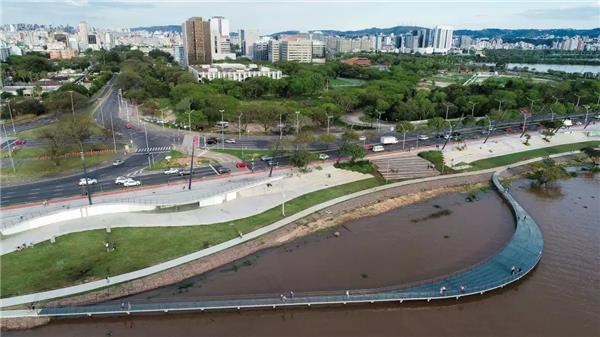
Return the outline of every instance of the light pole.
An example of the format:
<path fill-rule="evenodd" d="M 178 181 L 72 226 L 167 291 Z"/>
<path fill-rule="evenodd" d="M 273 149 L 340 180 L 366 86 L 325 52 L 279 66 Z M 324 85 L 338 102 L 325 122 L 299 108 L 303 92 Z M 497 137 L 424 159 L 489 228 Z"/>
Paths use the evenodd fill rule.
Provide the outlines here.
<path fill-rule="evenodd" d="M 284 114 L 280 113 L 279 120 L 279 140 L 283 139 L 282 138 L 283 128 L 282 119 L 282 115 Z"/>
<path fill-rule="evenodd" d="M 445 102 L 444 103 L 444 104 L 446 107 L 445 119 L 447 122 L 448 118 L 449 110 L 450 104 L 449 104 Z"/>
<path fill-rule="evenodd" d="M 116 145 L 116 141 L 114 129 L 113 118 L 112 113 L 111 112 L 109 115 L 110 116 L 110 120 L 112 133 L 113 141 L 114 151 L 116 154 L 117 150 Z M 104 124 L 104 117 L 103 119 L 103 126 Z M 103 117 L 103 113 L 102 111 L 102 115 Z M 103 106 L 102 107 L 103 109 Z"/>
<path fill-rule="evenodd" d="M 533 106 L 534 102 L 539 100 L 540 99 L 525 98 L 530 101 L 530 112 L 533 116 L 534 111 L 533 110 Z"/>
<path fill-rule="evenodd" d="M 151 167 L 150 151 L 149 147 L 147 131 L 146 124 L 146 122 L 144 122 L 143 125 L 144 125 L 144 129 L 146 145 L 147 154 L 149 167 Z"/>
<path fill-rule="evenodd" d="M 85 161 L 85 157 L 83 145 L 83 144 L 80 138 L 78 140 L 80 147 L 80 156 L 82 164 L 84 175 L 85 186 L 87 191 L 88 201 L 89 205 L 92 205 L 91 193 L 90 188 L 90 183 L 88 178 L 87 169 Z M 75 115 L 74 108 L 73 95 L 73 91 L 70 91 L 70 96 L 72 111 L 73 119 L 75 123 Z"/>
<path fill-rule="evenodd" d="M 402 147 L 403 151 L 405 148 L 405 144 L 406 132 L 405 128 L 402 124 L 401 122 L 399 125 L 402 129 L 403 133 L 403 138 Z"/>
<path fill-rule="evenodd" d="M 11 99 L 7 100 L 9 114 L 11 121 L 13 132 L 13 134 L 16 134 L 16 131 L 12 114 L 12 112 L 10 104 L 10 100 Z M 600 100 L 600 95 L 599 98 Z"/>
<path fill-rule="evenodd" d="M 378 121 L 377 132 L 380 133 L 381 119 L 382 112 L 377 111 L 378 115 Z"/>
<path fill-rule="evenodd" d="M 586 112 L 584 124 L 585 125 L 584 128 L 587 127 L 588 118 L 589 110 L 590 106 L 588 105 L 584 105 L 584 107 L 586 110 Z"/>
<path fill-rule="evenodd" d="M 191 115 L 192 111 L 191 110 L 186 112 L 188 115 L 188 134 L 192 135 L 191 134 Z"/>
<path fill-rule="evenodd" d="M 327 133 L 329 136 L 330 132 L 330 119 L 334 117 L 332 116 L 326 115 L 327 117 Z"/>
<path fill-rule="evenodd" d="M 577 113 L 578 107 L 580 103 L 580 98 L 584 96 L 582 96 L 577 94 L 573 94 L 578 98 L 577 101 L 575 109 L 576 114 Z"/>
<path fill-rule="evenodd" d="M 224 110 L 222 109 L 218 111 L 221 113 L 221 146 L 224 151 Z"/>
<path fill-rule="evenodd" d="M 239 113 L 241 114 L 238 117 L 238 140 L 241 140 L 241 118 L 243 115 L 243 113 Z"/>
<path fill-rule="evenodd" d="M 299 117 L 300 111 L 295 111 L 296 117 L 296 135 L 298 135 L 299 131 Z"/>
<path fill-rule="evenodd" d="M 471 102 L 470 103 L 472 106 L 471 113 L 471 117 L 474 117 L 474 109 L 477 104 L 478 103 Z"/>
<path fill-rule="evenodd" d="M 502 109 L 502 105 L 504 101 L 505 100 L 501 100 L 495 99 L 495 101 L 499 102 L 498 112 L 499 111 L 503 110 Z"/>
<path fill-rule="evenodd" d="M 14 173 L 16 173 L 16 170 L 13 157 L 12 156 L 11 142 L 9 141 L 7 141 L 8 150 L 9 156 L 10 159 L 13 172 Z M 5 136 L 8 137 L 5 127 L 4 122 L 2 122 L 2 126 Z"/>

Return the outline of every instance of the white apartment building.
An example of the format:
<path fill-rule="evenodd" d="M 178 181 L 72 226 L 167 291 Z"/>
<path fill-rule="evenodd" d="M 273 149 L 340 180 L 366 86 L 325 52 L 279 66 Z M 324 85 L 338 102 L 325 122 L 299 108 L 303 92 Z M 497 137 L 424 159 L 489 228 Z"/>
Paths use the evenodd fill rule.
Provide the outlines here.
<path fill-rule="evenodd" d="M 272 69 L 268 67 L 251 64 L 247 65 L 234 63 L 218 63 L 216 64 L 210 64 L 190 66 L 188 67 L 190 71 L 196 79 L 199 82 L 205 79 L 207 80 L 222 79 L 237 81 L 243 81 L 248 78 L 263 76 L 275 79 L 281 79 L 283 75 L 281 70 Z"/>
<path fill-rule="evenodd" d="M 285 40 L 281 41 L 280 48 L 280 61 L 295 61 L 303 63 L 310 63 L 312 60 L 312 41 L 307 39 L 299 39 L 295 40 Z"/>
<path fill-rule="evenodd" d="M 452 48 L 453 32 L 453 28 L 449 26 L 436 26 L 433 31 L 433 53 L 445 53 Z"/>

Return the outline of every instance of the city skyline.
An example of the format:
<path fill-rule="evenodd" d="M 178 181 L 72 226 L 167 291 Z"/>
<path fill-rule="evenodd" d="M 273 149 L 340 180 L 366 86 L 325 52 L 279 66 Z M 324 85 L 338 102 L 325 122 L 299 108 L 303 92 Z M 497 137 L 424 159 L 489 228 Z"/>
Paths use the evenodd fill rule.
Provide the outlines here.
<path fill-rule="evenodd" d="M 88 21 L 91 26 L 101 28 L 129 28 L 141 26 L 176 25 L 194 15 L 208 17 L 222 15 L 228 17 L 232 23 L 232 31 L 245 28 L 259 29 L 262 35 L 288 30 L 308 31 L 321 29 L 344 30 L 356 30 L 374 27 L 383 28 L 401 25 L 431 27 L 440 23 L 453 26 L 457 29 L 501 28 L 506 29 L 530 28 L 534 29 L 565 28 L 586 29 L 600 27 L 600 3 L 588 1 L 571 3 L 559 2 L 550 3 L 532 2 L 521 3 L 488 1 L 478 2 L 464 2 L 443 1 L 419 3 L 390 1 L 360 2 L 332 1 L 327 3 L 314 1 L 299 2 L 287 1 L 275 6 L 269 1 L 202 2 L 182 1 L 171 3 L 156 1 L 119 1 L 115 2 L 97 1 L 4 1 L 2 5 L 4 14 L 3 22 L 12 24 L 21 23 L 32 23 L 59 25 L 64 24 L 75 26 L 82 20 Z M 308 16 L 312 20 L 304 20 Z"/>

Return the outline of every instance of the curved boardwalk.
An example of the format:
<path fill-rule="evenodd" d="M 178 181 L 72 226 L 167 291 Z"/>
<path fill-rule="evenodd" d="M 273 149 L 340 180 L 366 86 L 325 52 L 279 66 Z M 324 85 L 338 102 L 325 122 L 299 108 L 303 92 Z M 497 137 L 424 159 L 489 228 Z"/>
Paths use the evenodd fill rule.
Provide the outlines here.
<path fill-rule="evenodd" d="M 119 305 L 103 305 L 57 308 L 44 308 L 38 311 L 38 316 L 76 316 L 106 314 L 123 314 L 148 312 L 193 311 L 251 308 L 273 308 L 289 306 L 305 306 L 325 304 L 368 303 L 392 301 L 430 300 L 434 299 L 457 298 L 464 296 L 481 294 L 504 286 L 520 279 L 535 267 L 540 260 L 543 248 L 543 239 L 541 231 L 535 222 L 527 213 L 501 185 L 498 177 L 501 171 L 497 171 L 491 179 L 498 190 L 513 210 L 516 221 L 516 230 L 510 242 L 495 256 L 469 269 L 438 280 L 407 288 L 392 288 L 368 291 L 342 291 L 338 293 L 308 294 L 296 294 L 293 298 L 287 294 L 287 298 L 276 297 L 241 297 L 229 299 L 209 299 L 193 302 L 136 304 L 132 306 L 127 305 L 123 308 Z M 513 266 L 521 271 L 512 273 Z"/>

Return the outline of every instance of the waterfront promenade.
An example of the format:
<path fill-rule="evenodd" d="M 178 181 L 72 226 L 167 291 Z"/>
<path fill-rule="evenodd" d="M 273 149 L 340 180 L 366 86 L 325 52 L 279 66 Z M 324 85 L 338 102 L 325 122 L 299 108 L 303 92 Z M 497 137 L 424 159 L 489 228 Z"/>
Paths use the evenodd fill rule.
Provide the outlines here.
<path fill-rule="evenodd" d="M 290 306 L 306 306 L 324 304 L 336 304 L 370 302 L 424 300 L 455 298 L 483 293 L 504 286 L 520 279 L 535 267 L 541 257 L 543 242 L 541 232 L 533 220 L 500 185 L 498 174 L 507 168 L 506 167 L 487 171 L 496 171 L 493 177 L 493 183 L 514 211 L 516 222 L 515 234 L 508 244 L 501 252 L 490 259 L 459 273 L 434 281 L 407 288 L 399 288 L 360 290 L 342 290 L 338 293 L 332 292 L 320 294 L 297 294 L 283 298 L 276 296 L 258 296 L 254 298 L 208 299 L 199 302 L 136 304 L 130 308 L 111 305 L 106 306 L 100 305 L 60 308 L 44 308 L 29 312 L 31 316 L 59 316 L 151 312 L 254 308 Z M 312 207 L 285 219 L 246 235 L 243 240 L 257 237 L 307 215 L 340 202 L 385 189 L 443 177 L 432 177 L 381 186 L 342 197 Z M 42 300 L 41 293 L 3 300 L 3 306 Z M 65 296 L 69 295 L 69 288 L 54 290 L 49 298 L 59 297 L 59 291 Z M 479 171 L 446 176 L 447 177 L 483 173 Z M 11 311 L 3 311 L 2 317 L 12 317 Z M 519 163 L 511 166 L 528 164 L 540 158 Z M 176 260 L 180 262 L 192 256 L 185 256 Z M 17 317 L 24 317 L 21 310 Z M 215 245 L 214 249 L 226 249 Z M 199 258 L 198 253 L 194 253 L 194 258 Z M 232 242 L 226 242 L 227 246 Z"/>

